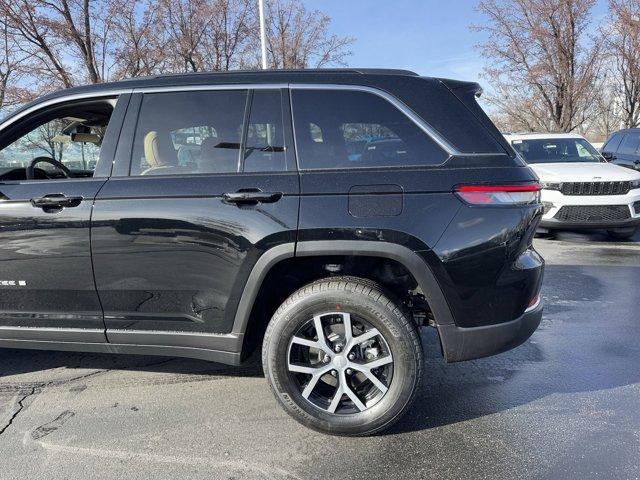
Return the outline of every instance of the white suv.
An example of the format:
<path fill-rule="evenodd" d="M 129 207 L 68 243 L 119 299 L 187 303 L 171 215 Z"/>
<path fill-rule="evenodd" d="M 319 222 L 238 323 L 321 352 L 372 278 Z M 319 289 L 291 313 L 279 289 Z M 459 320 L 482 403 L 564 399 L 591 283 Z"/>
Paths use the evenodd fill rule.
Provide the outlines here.
<path fill-rule="evenodd" d="M 539 231 L 554 229 L 605 229 L 612 237 L 622 239 L 633 236 L 640 222 L 640 173 L 607 162 L 589 142 L 579 135 L 573 134 L 532 134 L 504 134 L 507 140 L 537 174 L 543 184 L 542 199 L 544 207 L 544 214 Z"/>

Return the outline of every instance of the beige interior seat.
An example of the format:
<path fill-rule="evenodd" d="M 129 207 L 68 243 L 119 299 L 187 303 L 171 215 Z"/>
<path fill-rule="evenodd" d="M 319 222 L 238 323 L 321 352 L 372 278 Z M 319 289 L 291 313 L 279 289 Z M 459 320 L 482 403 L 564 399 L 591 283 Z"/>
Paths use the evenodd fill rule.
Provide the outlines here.
<path fill-rule="evenodd" d="M 177 167 L 178 163 L 177 156 L 169 138 L 165 138 L 156 131 L 149 131 L 144 138 L 144 153 L 146 161 L 150 166 L 140 174 L 145 175 L 154 173 L 161 169 L 165 169 Z"/>

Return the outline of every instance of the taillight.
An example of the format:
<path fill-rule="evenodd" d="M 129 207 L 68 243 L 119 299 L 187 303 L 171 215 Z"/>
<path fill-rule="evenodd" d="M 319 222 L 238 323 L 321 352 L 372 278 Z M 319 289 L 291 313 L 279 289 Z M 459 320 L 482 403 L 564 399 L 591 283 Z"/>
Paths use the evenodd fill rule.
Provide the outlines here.
<path fill-rule="evenodd" d="M 477 205 L 517 205 L 535 203 L 539 203 L 540 199 L 540 195 L 541 185 L 537 183 L 528 183 L 526 184 L 494 185 L 459 185 L 454 190 L 456 194 L 464 201 L 470 204 Z"/>
<path fill-rule="evenodd" d="M 525 313 L 529 312 L 535 309 L 540 305 L 541 301 L 541 297 L 539 293 L 538 293 L 531 299 L 525 311 Z"/>

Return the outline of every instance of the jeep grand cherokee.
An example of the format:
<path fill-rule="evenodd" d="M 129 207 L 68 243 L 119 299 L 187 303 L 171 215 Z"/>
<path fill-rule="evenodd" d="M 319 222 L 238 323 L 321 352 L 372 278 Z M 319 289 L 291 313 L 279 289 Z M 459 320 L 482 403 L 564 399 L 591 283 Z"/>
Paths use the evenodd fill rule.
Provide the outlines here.
<path fill-rule="evenodd" d="M 239 365 L 260 344 L 266 378 L 282 407 L 301 423 L 320 431 L 345 435 L 366 435 L 387 428 L 407 410 L 424 375 L 420 327 L 436 327 L 447 363 L 500 353 L 525 341 L 539 324 L 542 310 L 539 293 L 544 262 L 531 245 L 542 212 L 537 177 L 515 153 L 477 104 L 478 84 L 422 77 L 410 72 L 386 70 L 309 70 L 170 75 L 74 88 L 45 96 L 15 112 L 0 125 L 0 347 L 181 356 Z"/>

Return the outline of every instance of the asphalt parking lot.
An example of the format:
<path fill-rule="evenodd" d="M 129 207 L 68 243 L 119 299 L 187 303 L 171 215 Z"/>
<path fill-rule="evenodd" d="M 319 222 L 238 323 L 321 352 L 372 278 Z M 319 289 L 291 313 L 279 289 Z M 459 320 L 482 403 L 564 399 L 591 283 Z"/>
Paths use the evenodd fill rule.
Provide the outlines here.
<path fill-rule="evenodd" d="M 0 350 L 0 479 L 41 478 L 213 479 L 218 478 L 400 478 L 639 479 L 640 473 L 640 303 L 637 294 L 640 283 L 640 234 L 629 243 L 612 242 L 603 234 L 564 233 L 553 239 L 538 239 L 535 244 L 548 262 L 543 294 L 547 306 L 542 325 L 527 343 L 515 350 L 495 357 L 450 366 L 442 362 L 433 330 L 422 333 L 428 363 L 422 389 L 412 411 L 388 433 L 373 438 L 353 439 L 324 436 L 301 427 L 279 409 L 265 382 L 258 361 L 236 368 L 185 359 L 7 350 Z"/>

